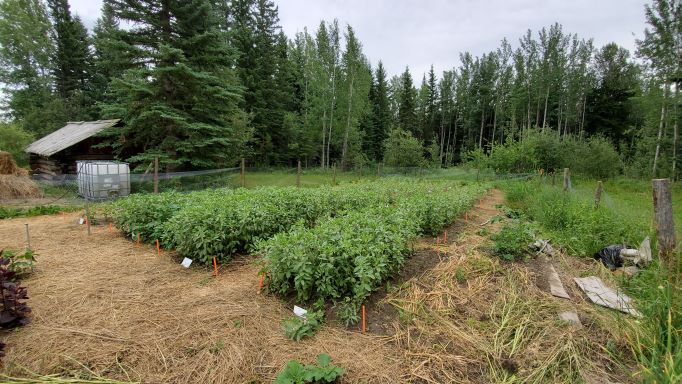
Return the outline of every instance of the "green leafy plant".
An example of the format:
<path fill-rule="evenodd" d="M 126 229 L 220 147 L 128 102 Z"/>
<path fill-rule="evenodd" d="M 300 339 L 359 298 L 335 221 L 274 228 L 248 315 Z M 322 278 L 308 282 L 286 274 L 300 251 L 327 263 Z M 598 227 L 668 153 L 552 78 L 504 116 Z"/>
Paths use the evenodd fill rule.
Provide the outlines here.
<path fill-rule="evenodd" d="M 22 252 L 17 252 L 10 250 L 4 250 L 3 257 L 9 260 L 10 262 L 7 267 L 9 271 L 14 272 L 17 277 L 24 277 L 32 272 L 34 268 L 34 264 L 36 261 L 36 255 L 34 251 L 30 250 L 25 250 Z"/>
<path fill-rule="evenodd" d="M 346 297 L 344 300 L 336 304 L 337 311 L 337 315 L 347 328 L 348 327 L 358 324 L 360 320 L 359 310 L 361 305 L 354 301 L 350 297 Z"/>
<path fill-rule="evenodd" d="M 494 243 L 492 249 L 493 254 L 505 260 L 512 261 L 526 258 L 529 254 L 529 245 L 534 241 L 534 232 L 529 224 L 522 222 L 517 222 L 506 224 L 498 233 L 490 236 Z"/>
<path fill-rule="evenodd" d="M 305 319 L 295 316 L 282 321 L 282 326 L 287 337 L 295 341 L 299 341 L 304 338 L 313 336 L 322 325 L 324 318 L 324 313 L 321 311 L 309 311 L 306 315 Z"/>
<path fill-rule="evenodd" d="M 343 374 L 345 370 L 332 364 L 330 356 L 324 353 L 317 356 L 317 365 L 307 365 L 305 366 L 296 360 L 292 360 L 288 362 L 284 370 L 280 373 L 275 381 L 275 384 L 303 384 L 310 383 L 314 384 L 335 383 Z"/>

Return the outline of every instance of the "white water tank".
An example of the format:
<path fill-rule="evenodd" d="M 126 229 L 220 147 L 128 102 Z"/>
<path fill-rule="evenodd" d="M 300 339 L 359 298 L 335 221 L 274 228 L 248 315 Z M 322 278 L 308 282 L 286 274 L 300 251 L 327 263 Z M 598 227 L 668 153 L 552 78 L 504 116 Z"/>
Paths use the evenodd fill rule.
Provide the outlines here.
<path fill-rule="evenodd" d="M 93 200 L 98 201 L 116 198 L 130 195 L 130 173 L 128 164 L 112 161 L 77 161 L 76 164 L 79 195 L 88 200 Z"/>

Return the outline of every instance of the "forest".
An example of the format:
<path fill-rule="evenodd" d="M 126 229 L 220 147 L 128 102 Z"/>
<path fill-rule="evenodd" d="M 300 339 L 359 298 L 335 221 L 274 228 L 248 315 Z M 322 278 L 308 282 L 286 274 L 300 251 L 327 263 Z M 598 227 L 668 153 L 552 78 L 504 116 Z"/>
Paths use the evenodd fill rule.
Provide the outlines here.
<path fill-rule="evenodd" d="M 320 22 L 317 28 L 286 37 L 279 23 L 278 5 L 271 0 L 105 0 L 98 21 L 91 32 L 71 10 L 67 0 L 1 0 L 0 5 L 0 78 L 4 94 L 0 146 L 12 152 L 21 162 L 23 145 L 63 126 L 64 122 L 116 118 L 123 120 L 123 128 L 107 132 L 105 145 L 111 146 L 118 158 L 144 167 L 156 156 L 165 170 L 204 169 L 235 165 L 243 157 L 252 165 L 267 167 L 293 166 L 299 159 L 308 167 L 353 169 L 377 163 L 407 167 L 446 167 L 470 160 L 506 172 L 540 169 L 553 170 L 569 164 L 578 157 L 589 164 L 582 168 L 589 176 L 676 177 L 680 113 L 678 88 L 682 79 L 682 4 L 673 0 L 654 0 L 643 8 L 648 27 L 639 33 L 635 53 L 613 43 L 597 47 L 591 38 L 564 30 L 560 23 L 502 38 L 497 49 L 477 57 L 466 51 L 452 58 L 453 68 L 437 75 L 433 69 L 416 79 L 408 67 L 400 74 L 388 74 L 381 61 L 370 61 L 354 28 L 335 19 Z M 575 156 L 582 148 L 586 156 Z"/>

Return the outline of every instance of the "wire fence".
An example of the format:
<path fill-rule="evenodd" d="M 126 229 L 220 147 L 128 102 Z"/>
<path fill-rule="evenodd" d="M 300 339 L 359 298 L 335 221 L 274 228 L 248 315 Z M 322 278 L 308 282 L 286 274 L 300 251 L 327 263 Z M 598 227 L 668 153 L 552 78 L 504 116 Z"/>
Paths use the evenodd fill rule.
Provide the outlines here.
<path fill-rule="evenodd" d="M 288 186 L 311 187 L 323 185 L 335 185 L 363 180 L 396 177 L 415 177 L 427 179 L 437 179 L 471 181 L 526 179 L 538 174 L 529 173 L 507 174 L 497 174 L 491 171 L 455 167 L 451 168 L 390 167 L 379 164 L 350 171 L 342 171 L 334 167 L 324 169 L 317 167 L 300 168 L 252 167 L 237 167 L 176 172 L 159 172 L 156 179 L 157 188 L 159 192 L 173 191 L 186 192 L 206 189 L 271 186 Z M 37 174 L 32 179 L 38 184 L 46 197 L 42 205 L 57 204 L 83 204 L 83 200 L 79 193 L 77 174 L 52 175 L 49 180 Z M 130 193 L 150 193 L 155 191 L 155 173 L 148 171 L 144 173 L 129 173 Z"/>

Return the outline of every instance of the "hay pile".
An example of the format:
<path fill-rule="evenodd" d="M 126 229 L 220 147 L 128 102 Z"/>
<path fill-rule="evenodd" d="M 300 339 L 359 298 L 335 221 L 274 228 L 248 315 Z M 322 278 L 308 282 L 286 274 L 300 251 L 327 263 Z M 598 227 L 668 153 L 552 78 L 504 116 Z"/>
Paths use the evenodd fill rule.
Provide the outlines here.
<path fill-rule="evenodd" d="M 0 151 L 0 199 L 32 198 L 41 197 L 41 193 L 37 185 L 28 176 L 28 171 L 17 166 L 10 153 L 2 151 Z"/>

